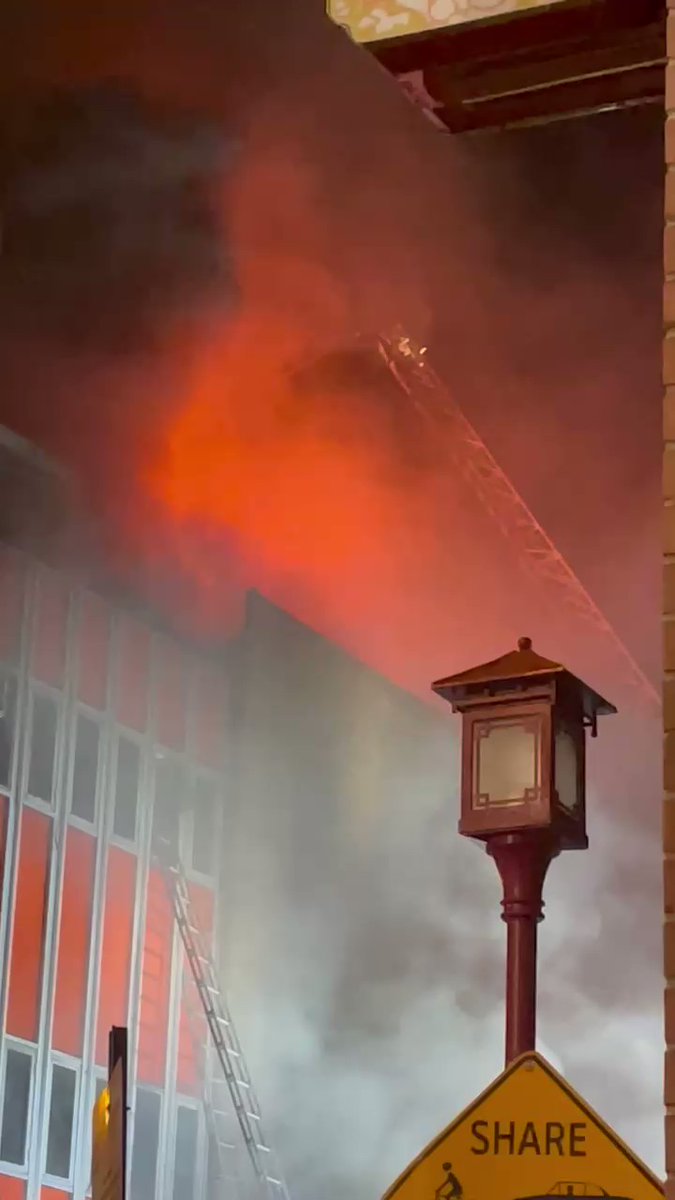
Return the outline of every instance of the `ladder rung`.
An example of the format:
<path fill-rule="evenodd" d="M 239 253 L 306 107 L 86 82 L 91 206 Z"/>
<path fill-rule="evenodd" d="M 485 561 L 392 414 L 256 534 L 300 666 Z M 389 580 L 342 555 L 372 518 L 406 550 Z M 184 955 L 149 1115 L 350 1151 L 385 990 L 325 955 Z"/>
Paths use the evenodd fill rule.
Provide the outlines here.
<path fill-rule="evenodd" d="M 234 1059 L 239 1059 L 241 1056 L 239 1052 L 227 1046 L 226 1042 L 221 1042 L 227 1052 L 228 1056 Z"/>

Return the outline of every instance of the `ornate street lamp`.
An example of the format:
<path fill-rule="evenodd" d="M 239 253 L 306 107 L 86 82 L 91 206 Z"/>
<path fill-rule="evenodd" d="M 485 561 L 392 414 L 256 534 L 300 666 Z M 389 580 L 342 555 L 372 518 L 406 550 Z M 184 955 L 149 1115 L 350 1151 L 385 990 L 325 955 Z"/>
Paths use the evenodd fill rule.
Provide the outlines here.
<path fill-rule="evenodd" d="M 459 833 L 483 841 L 498 867 L 503 887 L 503 919 L 507 925 L 506 1012 L 506 1063 L 536 1047 L 536 981 L 537 925 L 543 918 L 543 884 L 550 861 L 561 851 L 588 847 L 585 807 L 585 729 L 597 736 L 597 716 L 617 712 L 614 707 L 562 666 L 535 653 L 528 637 L 519 639 L 518 649 L 490 662 L 435 682 L 432 689 L 462 715 L 461 815 Z"/>

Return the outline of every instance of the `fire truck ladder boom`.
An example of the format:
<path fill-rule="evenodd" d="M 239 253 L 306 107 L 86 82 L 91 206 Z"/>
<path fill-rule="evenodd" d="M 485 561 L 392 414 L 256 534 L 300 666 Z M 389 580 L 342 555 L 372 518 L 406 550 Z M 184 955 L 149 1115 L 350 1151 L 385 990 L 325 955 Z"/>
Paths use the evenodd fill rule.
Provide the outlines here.
<path fill-rule="evenodd" d="M 189 968 L 203 1009 L 215 1052 L 253 1170 L 266 1200 L 291 1200 L 275 1156 L 263 1133 L 260 1109 L 229 1010 L 219 982 L 213 958 L 207 951 L 205 938 L 194 913 L 187 880 L 181 863 L 176 855 L 170 863 L 162 856 L 161 865 Z M 226 1135 L 223 1126 L 228 1114 L 220 1101 L 214 1101 L 215 1088 L 212 1084 L 210 1102 L 211 1111 L 206 1113 L 210 1131 L 216 1137 L 221 1166 L 236 1148 Z"/>
<path fill-rule="evenodd" d="M 478 434 L 474 429 L 426 358 L 425 349 L 397 330 L 392 336 L 379 336 L 377 343 L 379 352 L 387 367 L 422 417 L 428 421 L 441 417 L 455 448 L 456 465 L 506 538 L 518 546 L 524 564 L 542 581 L 554 587 L 565 605 L 611 647 L 622 666 L 626 683 L 650 709 L 659 708 L 661 702 L 657 689 L 640 668 L 615 630 L 527 506 Z"/>

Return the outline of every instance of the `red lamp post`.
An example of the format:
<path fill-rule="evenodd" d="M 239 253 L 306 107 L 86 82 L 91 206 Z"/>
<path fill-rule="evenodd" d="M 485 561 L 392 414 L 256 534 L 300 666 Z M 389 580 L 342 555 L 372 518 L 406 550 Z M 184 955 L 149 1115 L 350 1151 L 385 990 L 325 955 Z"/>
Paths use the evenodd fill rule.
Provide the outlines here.
<path fill-rule="evenodd" d="M 528 638 L 521 638 L 516 652 L 434 683 L 433 690 L 463 716 L 460 834 L 483 841 L 498 868 L 503 888 L 502 915 L 507 927 L 506 1002 L 506 1064 L 536 1047 L 537 924 L 543 919 L 543 885 L 550 861 L 561 851 L 588 847 L 585 812 L 585 728 L 597 735 L 597 716 L 617 712 L 614 707 L 560 665 L 535 653 Z"/>

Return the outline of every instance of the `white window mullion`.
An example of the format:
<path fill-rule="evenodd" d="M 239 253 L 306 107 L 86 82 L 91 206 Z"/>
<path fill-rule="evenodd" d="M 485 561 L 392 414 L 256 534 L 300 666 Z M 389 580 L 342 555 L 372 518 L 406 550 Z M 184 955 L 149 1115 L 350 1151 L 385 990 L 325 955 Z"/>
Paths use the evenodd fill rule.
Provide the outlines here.
<path fill-rule="evenodd" d="M 129 995 L 128 1092 L 130 1099 L 128 1126 L 127 1184 L 131 1192 L 132 1151 L 135 1137 L 135 1104 L 132 1099 L 136 1094 L 137 1084 L 143 966 L 149 873 L 150 869 L 155 776 L 153 745 L 154 713 L 154 698 L 156 675 L 155 655 L 151 651 L 148 690 L 147 721 L 146 733 L 137 739 L 142 748 L 136 832 L 137 840 L 137 864 Z M 162 1116 L 160 1112 L 160 1133 Z M 123 729 L 124 736 L 129 732 Z"/>
<path fill-rule="evenodd" d="M 36 1134 L 31 1140 L 27 1194 L 26 1200 L 39 1200 L 42 1170 L 46 1149 L 51 1035 L 52 1029 L 59 942 L 59 932 L 67 821 L 67 787 L 70 771 L 74 685 L 75 642 L 77 610 L 76 593 L 71 589 L 69 596 L 64 683 L 55 757 L 53 795 L 53 831 L 43 948 L 42 989 L 38 1038 L 35 1099 L 33 1114 Z"/>
<path fill-rule="evenodd" d="M 24 606 L 20 655 L 18 667 L 13 756 L 3 878 L 0 900 L 0 989 L 0 1031 L 5 1030 L 11 956 L 10 952 L 12 936 L 19 856 L 20 821 L 22 785 L 22 768 L 26 738 L 26 715 L 28 700 L 28 664 L 34 615 L 35 574 L 25 562 L 25 577 Z"/>
<path fill-rule="evenodd" d="M 98 1074 L 95 1061 L 97 1015 L 100 978 L 105 903 L 107 850 L 106 835 L 110 808 L 108 783 L 111 735 L 113 720 L 113 664 L 116 660 L 116 623 L 112 614 L 108 637 L 106 697 L 106 709 L 101 722 L 101 744 L 99 748 L 99 769 L 95 835 L 97 840 L 92 897 L 89 955 L 87 965 L 87 983 L 83 1037 L 83 1078 L 75 1139 L 74 1200 L 82 1200 L 90 1187 L 91 1129 L 92 1111 Z M 72 822 L 75 826 L 78 822 L 71 817 Z"/>

